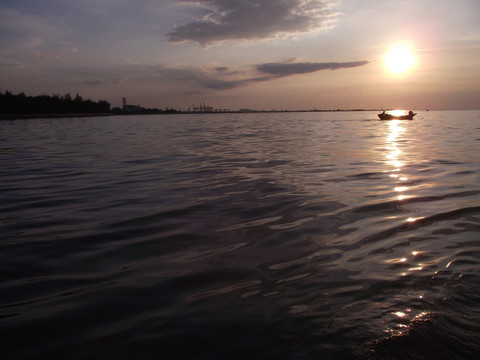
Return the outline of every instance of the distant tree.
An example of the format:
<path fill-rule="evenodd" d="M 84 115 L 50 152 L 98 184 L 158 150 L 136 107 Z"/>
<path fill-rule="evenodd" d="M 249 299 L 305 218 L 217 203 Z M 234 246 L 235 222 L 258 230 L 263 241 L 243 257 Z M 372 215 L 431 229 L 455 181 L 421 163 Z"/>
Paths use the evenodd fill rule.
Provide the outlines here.
<path fill-rule="evenodd" d="M 16 95 L 7 90 L 4 94 L 0 92 L 0 113 L 5 114 L 44 114 L 93 113 L 106 113 L 110 112 L 110 103 L 104 100 L 96 102 L 89 99 L 85 100 L 77 93 L 74 99 L 69 93 L 63 96 L 56 94 L 50 96 L 46 95 L 34 96 L 26 96 L 23 92 Z"/>

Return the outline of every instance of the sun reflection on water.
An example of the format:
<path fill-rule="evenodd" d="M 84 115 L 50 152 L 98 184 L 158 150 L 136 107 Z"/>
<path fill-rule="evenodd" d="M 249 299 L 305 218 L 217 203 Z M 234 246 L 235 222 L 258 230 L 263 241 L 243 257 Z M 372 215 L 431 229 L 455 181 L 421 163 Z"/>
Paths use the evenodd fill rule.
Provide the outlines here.
<path fill-rule="evenodd" d="M 396 315 L 398 317 L 402 318 L 406 316 L 407 315 L 406 313 L 401 311 L 398 311 L 393 314 Z"/>
<path fill-rule="evenodd" d="M 388 123 L 387 133 L 385 135 L 385 163 L 388 167 L 387 173 L 394 183 L 393 188 L 396 200 L 401 201 L 411 197 L 408 193 L 412 190 L 409 178 L 405 173 L 406 159 L 405 153 L 406 147 L 405 135 L 406 131 L 405 123 L 401 120 L 393 120 Z M 429 313 L 418 308 L 414 309 L 408 308 L 400 308 L 396 306 L 392 306 L 389 311 L 390 317 L 390 326 L 384 331 L 393 336 L 404 335 L 417 323 L 428 318 Z M 409 253 L 396 253 L 396 256 L 384 260 L 390 269 L 395 270 L 401 270 L 397 275 L 403 277 L 424 272 L 429 265 L 418 249 L 410 249 Z M 410 213 L 404 220 L 409 226 L 415 227 L 421 225 L 420 221 L 425 217 Z M 423 293 L 414 292 L 407 295 L 409 298 L 416 298 L 418 302 L 423 300 Z M 394 220 L 398 217 L 390 217 Z"/>
<path fill-rule="evenodd" d="M 387 151 L 385 156 L 387 161 L 385 162 L 392 167 L 389 171 L 390 173 L 390 177 L 397 180 L 398 182 L 394 188 L 395 192 L 399 193 L 396 198 L 400 201 L 406 199 L 408 196 L 404 193 L 411 189 L 403 183 L 410 179 L 408 177 L 400 173 L 405 165 L 405 161 L 403 159 L 404 154 L 400 144 L 401 137 L 406 131 L 402 124 L 402 120 L 390 120 L 388 131 L 386 138 L 386 143 L 385 147 Z M 392 114 L 399 114 L 403 112 L 402 110 L 392 111 Z"/>
<path fill-rule="evenodd" d="M 405 164 L 400 160 L 402 152 L 398 145 L 398 139 L 401 134 L 405 132 L 405 129 L 401 125 L 401 120 L 391 120 L 389 124 L 389 132 L 387 138 L 387 145 L 386 147 L 388 151 L 386 157 L 388 159 L 388 163 L 392 165 L 396 169 L 400 170 Z"/>

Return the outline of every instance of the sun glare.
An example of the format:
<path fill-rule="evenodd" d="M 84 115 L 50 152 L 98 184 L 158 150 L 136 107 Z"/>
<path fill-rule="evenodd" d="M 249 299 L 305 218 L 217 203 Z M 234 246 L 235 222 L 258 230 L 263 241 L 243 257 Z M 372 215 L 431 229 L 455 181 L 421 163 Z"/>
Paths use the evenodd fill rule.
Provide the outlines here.
<path fill-rule="evenodd" d="M 413 66 L 414 62 L 414 56 L 411 51 L 407 47 L 399 45 L 391 50 L 385 57 L 385 64 L 389 71 L 396 74 L 400 74 L 405 72 Z"/>

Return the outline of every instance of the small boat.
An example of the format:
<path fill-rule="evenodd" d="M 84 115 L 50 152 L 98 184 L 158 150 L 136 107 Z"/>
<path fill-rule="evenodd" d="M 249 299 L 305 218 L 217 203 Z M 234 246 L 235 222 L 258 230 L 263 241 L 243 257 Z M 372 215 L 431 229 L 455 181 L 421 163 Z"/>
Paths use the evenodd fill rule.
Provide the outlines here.
<path fill-rule="evenodd" d="M 389 114 L 384 111 L 382 113 L 378 114 L 378 116 L 380 119 L 381 120 L 412 120 L 416 113 L 413 113 L 413 111 L 409 111 L 407 115 L 395 115 Z"/>

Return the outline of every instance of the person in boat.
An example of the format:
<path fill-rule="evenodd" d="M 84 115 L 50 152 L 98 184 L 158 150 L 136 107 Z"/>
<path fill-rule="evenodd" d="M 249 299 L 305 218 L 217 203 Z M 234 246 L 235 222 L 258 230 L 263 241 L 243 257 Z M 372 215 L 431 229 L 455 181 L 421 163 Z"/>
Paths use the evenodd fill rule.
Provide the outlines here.
<path fill-rule="evenodd" d="M 410 115 L 408 116 L 413 116 L 414 115 L 413 111 L 410 110 L 408 114 Z"/>

